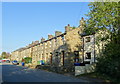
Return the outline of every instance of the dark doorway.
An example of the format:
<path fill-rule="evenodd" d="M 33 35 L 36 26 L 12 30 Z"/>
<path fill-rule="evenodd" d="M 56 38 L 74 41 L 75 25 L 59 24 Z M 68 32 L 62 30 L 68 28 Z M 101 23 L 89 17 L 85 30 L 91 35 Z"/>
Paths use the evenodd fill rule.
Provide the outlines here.
<path fill-rule="evenodd" d="M 64 67 L 64 58 L 65 53 L 66 52 L 62 51 L 62 58 L 63 56 L 62 61 L 63 63 L 62 63 Z"/>
<path fill-rule="evenodd" d="M 53 54 L 51 52 L 50 54 L 50 63 L 52 66 L 52 58 Z"/>
<path fill-rule="evenodd" d="M 74 60 L 75 64 L 77 62 L 78 64 L 79 60 L 79 51 L 74 51 L 75 59 Z"/>

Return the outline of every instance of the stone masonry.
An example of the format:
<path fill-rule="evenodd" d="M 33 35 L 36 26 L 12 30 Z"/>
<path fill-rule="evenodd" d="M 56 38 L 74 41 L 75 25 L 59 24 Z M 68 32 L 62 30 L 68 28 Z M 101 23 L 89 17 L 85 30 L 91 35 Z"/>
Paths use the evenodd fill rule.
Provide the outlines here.
<path fill-rule="evenodd" d="M 51 35 L 48 35 L 48 39 L 46 41 L 45 38 L 41 38 L 41 39 L 42 40 L 33 42 L 27 46 L 19 49 L 12 52 L 11 56 L 11 60 L 23 61 L 21 60 L 26 57 L 31 57 L 32 59 L 32 65 L 34 65 L 36 66 L 41 64 L 38 64 L 38 61 L 43 60 L 45 63 L 45 65 L 54 66 L 59 66 L 57 67 L 66 66 L 74 66 L 74 63 L 78 62 L 79 63 L 83 63 L 87 61 L 88 62 L 91 64 L 95 62 L 96 62 L 96 57 L 100 51 L 98 50 L 102 48 L 100 46 L 104 46 L 100 44 L 99 48 L 96 43 L 97 42 L 95 42 L 98 35 L 100 35 L 99 33 L 95 34 L 95 33 L 91 35 L 87 35 L 83 33 L 84 28 L 84 24 L 85 22 L 83 17 L 80 21 L 80 25 L 78 27 L 74 28 L 69 25 L 65 26 L 65 32 L 63 33 L 59 31 L 55 31 L 55 36 Z"/>

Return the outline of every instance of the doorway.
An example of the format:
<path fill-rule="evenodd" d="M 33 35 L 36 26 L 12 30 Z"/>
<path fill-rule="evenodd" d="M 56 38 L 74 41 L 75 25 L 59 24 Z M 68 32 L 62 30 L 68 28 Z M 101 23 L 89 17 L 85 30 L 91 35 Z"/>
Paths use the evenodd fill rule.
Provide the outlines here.
<path fill-rule="evenodd" d="M 64 67 L 64 63 L 65 51 L 62 51 L 62 64 Z"/>

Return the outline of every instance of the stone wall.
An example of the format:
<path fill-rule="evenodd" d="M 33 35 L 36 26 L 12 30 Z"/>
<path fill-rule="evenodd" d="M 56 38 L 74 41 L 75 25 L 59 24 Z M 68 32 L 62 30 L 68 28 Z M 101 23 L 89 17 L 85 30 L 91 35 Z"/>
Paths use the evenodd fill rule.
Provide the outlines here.
<path fill-rule="evenodd" d="M 39 69 L 40 69 L 54 72 L 63 74 L 66 73 L 74 73 L 71 75 L 74 75 L 75 69 L 74 67 L 68 67 L 70 66 L 66 67 L 62 66 L 63 67 L 56 66 L 52 66 L 46 65 L 42 66 L 44 65 L 38 65 L 34 68 Z"/>
<path fill-rule="evenodd" d="M 75 66 L 75 76 L 88 73 L 94 72 L 95 68 L 96 65 L 94 64 L 90 64 L 92 65 L 88 64 L 84 65 L 86 66 Z"/>

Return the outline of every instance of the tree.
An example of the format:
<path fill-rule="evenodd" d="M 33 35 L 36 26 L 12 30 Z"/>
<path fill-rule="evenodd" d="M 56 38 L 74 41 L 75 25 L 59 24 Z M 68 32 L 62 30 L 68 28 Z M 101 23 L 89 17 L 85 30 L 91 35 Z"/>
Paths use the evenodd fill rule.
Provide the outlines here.
<path fill-rule="evenodd" d="M 6 52 L 2 52 L 1 57 L 3 58 L 7 58 L 7 56 Z"/>
<path fill-rule="evenodd" d="M 89 34 L 91 34 L 93 32 L 98 32 L 96 31 L 101 30 L 103 31 L 107 29 L 110 33 L 109 37 L 107 36 L 103 37 L 111 40 L 107 45 L 106 43 L 105 48 L 102 53 L 98 60 L 96 68 L 96 72 L 101 73 L 99 74 L 104 74 L 108 76 L 113 79 L 118 80 L 120 80 L 120 62 L 119 64 L 120 56 L 120 24 L 118 24 L 120 21 L 119 11 L 120 5 L 118 2 L 92 2 L 89 4 L 90 8 L 90 12 L 87 14 L 86 15 L 90 18 L 87 21 L 85 30 L 84 31 Z M 103 41 L 103 40 L 99 39 L 102 41 Z M 105 40 L 107 39 L 103 39 Z"/>
<path fill-rule="evenodd" d="M 86 15 L 90 18 L 87 20 L 87 24 L 86 31 L 88 30 L 88 32 L 91 31 L 93 32 L 94 30 L 94 32 L 100 29 L 108 28 L 106 29 L 108 29 L 115 34 L 118 32 L 118 28 L 119 26 L 118 22 L 120 18 L 118 14 L 119 12 L 119 8 L 118 10 L 119 4 L 116 2 L 92 2 L 89 4 L 90 8 L 90 12 L 87 14 Z"/>
<path fill-rule="evenodd" d="M 10 57 L 10 53 L 4 52 L 2 52 L 1 57 L 1 58 L 6 59 Z"/>

